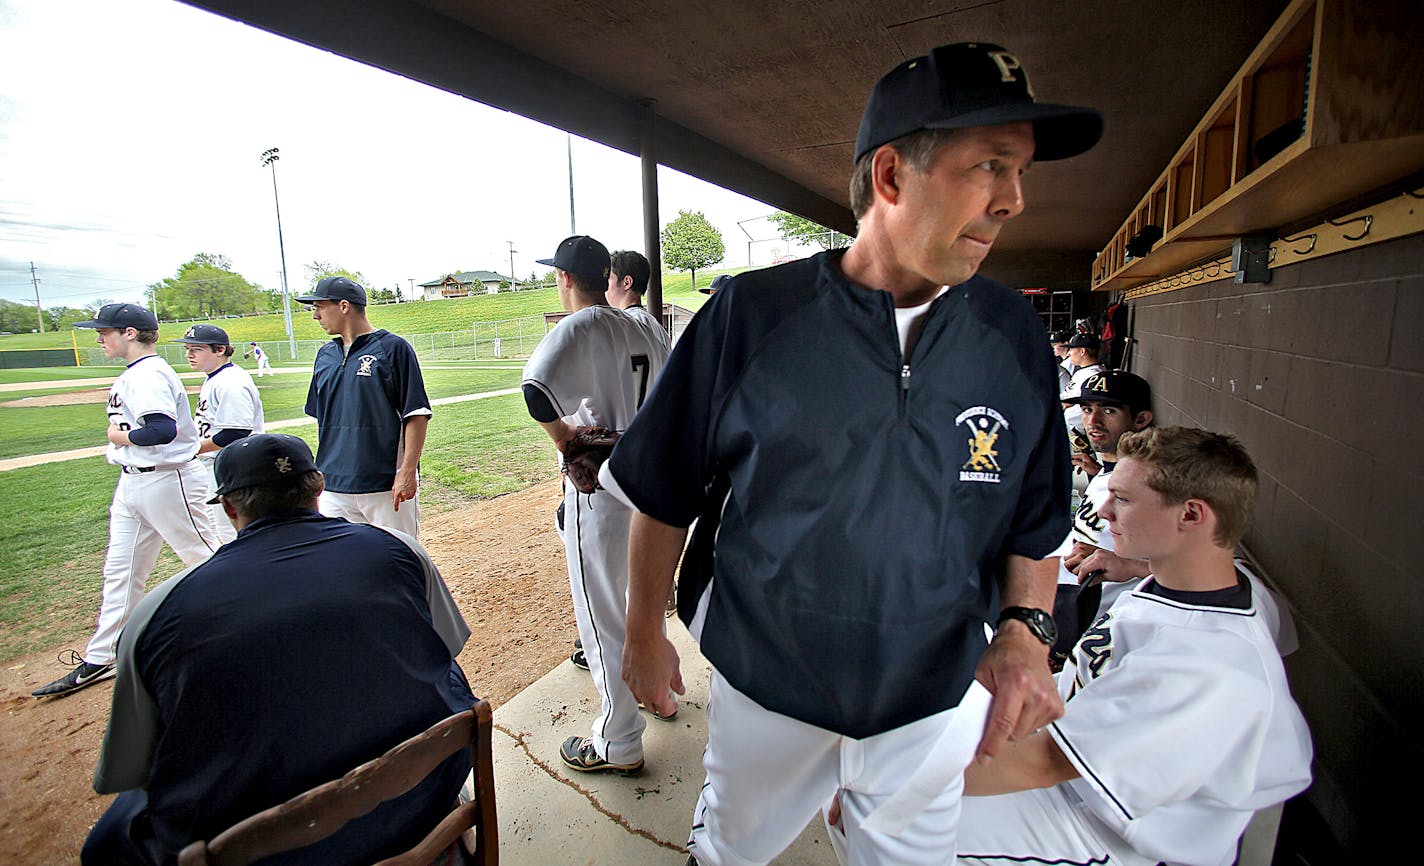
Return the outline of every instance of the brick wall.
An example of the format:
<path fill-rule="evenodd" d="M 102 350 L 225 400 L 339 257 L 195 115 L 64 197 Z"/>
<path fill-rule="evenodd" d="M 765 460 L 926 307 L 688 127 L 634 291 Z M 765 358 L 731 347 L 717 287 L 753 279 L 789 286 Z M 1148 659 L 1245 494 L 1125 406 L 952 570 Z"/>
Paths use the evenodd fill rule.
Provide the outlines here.
<path fill-rule="evenodd" d="M 1418 559 L 1424 524 L 1424 234 L 1275 269 L 1268 285 L 1236 285 L 1229 278 L 1135 301 L 1133 370 L 1152 382 L 1159 423 L 1198 425 L 1238 435 L 1257 462 L 1263 482 L 1254 525 L 1245 542 L 1296 614 L 1302 649 L 1286 660 L 1294 692 L 1311 725 L 1317 756 L 1316 783 L 1305 799 L 1352 857 L 1416 849 L 1406 804 L 1418 801 L 1417 771 L 1424 767 L 1424 571 Z"/>

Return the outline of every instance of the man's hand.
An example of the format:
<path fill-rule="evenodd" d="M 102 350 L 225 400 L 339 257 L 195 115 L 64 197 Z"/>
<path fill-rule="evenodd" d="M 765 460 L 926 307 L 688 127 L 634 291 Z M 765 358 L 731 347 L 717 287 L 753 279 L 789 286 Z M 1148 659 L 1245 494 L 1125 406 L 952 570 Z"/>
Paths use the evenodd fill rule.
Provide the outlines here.
<path fill-rule="evenodd" d="M 1047 661 L 1048 648 L 1032 634 L 1024 623 L 1011 620 L 1002 625 L 977 666 L 975 678 L 993 694 L 987 725 L 976 754 L 977 762 L 986 763 L 998 754 L 1008 740 L 1018 741 L 1063 715 L 1063 703 L 1057 692 Z"/>
<path fill-rule="evenodd" d="M 393 484 L 392 493 L 394 509 L 398 512 L 401 502 L 413 500 L 417 497 L 418 483 L 416 470 L 403 467 L 398 470 Z"/>
<path fill-rule="evenodd" d="M 107 428 L 106 434 L 108 441 L 117 446 L 126 446 L 132 444 L 127 435 L 127 431 L 123 430 L 116 426 L 111 426 Z"/>
<path fill-rule="evenodd" d="M 686 694 L 680 672 L 678 655 L 670 640 L 659 630 L 640 637 L 631 631 L 627 634 L 622 659 L 622 678 L 639 702 L 661 716 L 669 716 L 678 710 L 678 702 L 669 695 L 669 689 L 678 695 Z"/>
<path fill-rule="evenodd" d="M 1121 557 L 1110 551 L 1094 548 L 1093 553 L 1082 560 L 1075 573 L 1080 574 L 1080 585 L 1086 586 L 1101 582 L 1122 582 L 1147 576 L 1151 570 L 1148 561 Z"/>
<path fill-rule="evenodd" d="M 1093 478 L 1101 471 L 1102 467 L 1098 460 L 1092 454 L 1076 451 L 1071 452 L 1071 460 L 1076 470 L 1080 471 L 1085 474 L 1088 478 Z"/>
<path fill-rule="evenodd" d="M 1080 574 L 1079 567 L 1081 563 L 1099 549 L 1082 541 L 1075 541 L 1071 552 L 1062 559 L 1063 566 L 1069 571 L 1075 574 Z"/>

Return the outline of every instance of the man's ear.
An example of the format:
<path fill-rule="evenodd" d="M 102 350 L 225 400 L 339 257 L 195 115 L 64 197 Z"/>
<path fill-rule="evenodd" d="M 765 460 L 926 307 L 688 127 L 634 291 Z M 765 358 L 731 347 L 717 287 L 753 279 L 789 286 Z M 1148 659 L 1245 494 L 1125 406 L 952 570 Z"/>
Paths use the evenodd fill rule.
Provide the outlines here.
<path fill-rule="evenodd" d="M 1208 503 L 1200 499 L 1186 499 L 1179 507 L 1179 525 L 1181 529 L 1192 531 L 1215 531 L 1215 514 Z"/>
<path fill-rule="evenodd" d="M 908 167 L 894 147 L 889 145 L 882 145 L 872 157 L 871 176 L 871 184 L 876 196 L 885 199 L 888 204 L 897 204 L 900 193 L 900 176 Z"/>
<path fill-rule="evenodd" d="M 229 503 L 225 497 L 219 499 L 219 503 L 223 510 L 230 520 L 236 522 L 238 515 L 237 510 L 232 506 Z"/>
<path fill-rule="evenodd" d="M 1144 410 L 1136 414 L 1133 425 L 1133 431 L 1139 431 L 1144 429 L 1151 425 L 1154 418 L 1153 413 L 1149 410 Z"/>

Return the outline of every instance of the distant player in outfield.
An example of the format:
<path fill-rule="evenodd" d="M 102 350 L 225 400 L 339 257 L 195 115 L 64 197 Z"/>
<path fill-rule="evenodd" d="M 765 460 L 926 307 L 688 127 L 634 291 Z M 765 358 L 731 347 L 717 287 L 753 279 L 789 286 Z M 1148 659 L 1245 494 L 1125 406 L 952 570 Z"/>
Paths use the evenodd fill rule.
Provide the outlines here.
<path fill-rule="evenodd" d="M 605 245 L 586 235 L 565 238 L 552 258 L 538 263 L 555 267 L 561 305 L 570 312 L 540 341 L 524 369 L 522 387 L 529 413 L 562 453 L 579 426 L 602 426 L 619 433 L 628 426 L 662 368 L 668 350 L 645 325 L 607 304 L 610 257 Z M 642 735 L 645 728 L 636 699 L 621 678 L 628 581 L 629 508 L 600 489 L 584 494 L 565 478 L 562 532 L 581 647 L 602 701 L 589 736 L 569 736 L 560 747 L 563 764 L 581 772 L 638 773 L 644 766 Z M 678 705 L 674 702 L 658 714 L 666 720 L 676 715 Z"/>
<path fill-rule="evenodd" d="M 296 299 L 311 306 L 313 317 L 333 339 L 318 350 L 304 412 L 317 420 L 319 436 L 317 462 L 325 477 L 326 488 L 319 501 L 322 514 L 393 529 L 419 536 L 418 468 L 432 412 L 415 352 L 406 340 L 383 329 L 374 329 L 366 315 L 367 296 L 364 288 L 345 276 L 323 278 L 310 293 Z"/>
<path fill-rule="evenodd" d="M 1290 694 L 1265 596 L 1233 563 L 1233 549 L 1248 525 L 1257 491 L 1256 468 L 1234 437 L 1172 426 L 1122 435 L 1100 515 L 1107 520 L 1119 554 L 1150 560 L 1152 574 L 1114 604 L 1084 635 L 1057 681 L 1067 712 L 1040 732 L 1012 744 L 992 762 L 968 768 L 958 851 L 961 864 L 1104 863 L 1145 866 L 1164 861 L 1185 866 L 1226 866 L 1234 861 L 1237 840 L 1254 812 L 1286 800 L 1309 785 L 1312 747 L 1306 724 Z"/>
<path fill-rule="evenodd" d="M 611 306 L 623 310 L 646 327 L 666 347 L 670 346 L 669 334 L 659 317 L 647 309 L 643 302 L 650 278 L 651 270 L 648 260 L 638 251 L 625 250 L 611 253 L 606 297 Z"/>
<path fill-rule="evenodd" d="M 144 593 L 146 582 L 165 540 L 188 566 L 202 562 L 219 546 L 206 502 L 210 489 L 207 471 L 195 460 L 199 440 L 183 385 L 169 364 L 155 353 L 159 322 L 152 312 L 133 304 L 116 303 L 103 306 L 94 320 L 75 323 L 74 327 L 96 329 L 106 357 L 127 361 L 127 367 L 114 382 L 109 392 L 106 460 L 122 469 L 110 508 L 109 545 L 103 569 L 104 581 L 97 628 L 82 656 L 75 654 L 73 671 L 33 692 L 36 698 L 65 695 L 112 676 L 118 635 Z"/>
<path fill-rule="evenodd" d="M 191 326 L 177 342 L 185 344 L 188 363 L 195 369 L 208 374 L 201 388 L 195 419 L 199 437 L 198 459 L 207 468 L 211 480 L 214 460 L 221 449 L 231 443 L 264 429 L 263 408 L 259 392 L 249 372 L 231 362 L 234 349 L 225 330 L 213 325 L 199 324 Z M 236 534 L 236 527 L 221 509 L 210 506 L 213 526 L 220 543 L 231 542 Z"/>
<path fill-rule="evenodd" d="M 258 363 L 258 369 L 257 376 L 263 376 L 272 375 L 273 371 L 267 354 L 255 341 L 249 343 L 249 351 L 244 354 L 244 359 L 254 354 Z"/>

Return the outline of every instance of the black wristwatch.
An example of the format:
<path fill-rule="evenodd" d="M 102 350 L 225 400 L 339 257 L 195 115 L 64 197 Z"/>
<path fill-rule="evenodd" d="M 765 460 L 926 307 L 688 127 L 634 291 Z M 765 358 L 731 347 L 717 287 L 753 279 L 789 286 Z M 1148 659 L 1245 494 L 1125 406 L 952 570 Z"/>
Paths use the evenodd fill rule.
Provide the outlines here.
<path fill-rule="evenodd" d="M 1052 647 L 1057 639 L 1057 627 L 1050 613 L 1040 609 L 1014 606 L 1003 609 L 996 625 L 996 629 L 1002 626 L 1005 621 L 1016 620 L 1025 624 L 1033 635 L 1047 646 Z"/>

